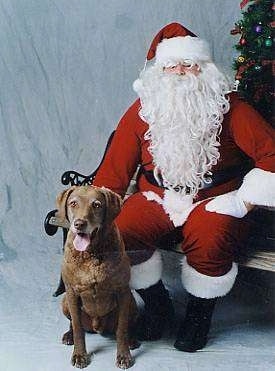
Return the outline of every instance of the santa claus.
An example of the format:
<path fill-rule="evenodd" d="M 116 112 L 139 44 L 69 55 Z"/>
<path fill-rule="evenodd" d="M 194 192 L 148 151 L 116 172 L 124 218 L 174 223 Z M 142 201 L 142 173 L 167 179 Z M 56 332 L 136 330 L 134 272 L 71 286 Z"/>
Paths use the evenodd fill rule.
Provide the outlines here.
<path fill-rule="evenodd" d="M 160 253 L 156 249 L 158 239 L 177 228 L 182 230 L 182 249 L 185 254 L 182 264 L 182 284 L 189 294 L 189 300 L 184 318 L 178 331 L 175 347 L 182 351 L 192 352 L 205 347 L 216 299 L 227 294 L 233 286 L 238 269 L 233 257 L 240 248 L 249 231 L 249 221 L 246 215 L 255 205 L 275 206 L 275 156 L 274 133 L 254 109 L 230 92 L 230 88 L 226 78 L 213 63 L 207 42 L 201 39 L 179 24 L 173 23 L 163 28 L 155 37 L 146 58 L 155 62 L 150 66 L 146 66 L 133 86 L 139 97 L 127 111 L 120 121 L 110 147 L 94 181 L 94 185 L 107 187 L 124 196 L 132 177 L 139 164 L 138 191 L 126 200 L 116 222 L 124 239 L 132 264 L 131 286 L 139 293 L 145 303 L 145 313 L 140 319 L 137 334 L 140 339 L 159 339 L 167 323 L 174 313 L 169 295 L 161 280 L 162 264 Z"/>

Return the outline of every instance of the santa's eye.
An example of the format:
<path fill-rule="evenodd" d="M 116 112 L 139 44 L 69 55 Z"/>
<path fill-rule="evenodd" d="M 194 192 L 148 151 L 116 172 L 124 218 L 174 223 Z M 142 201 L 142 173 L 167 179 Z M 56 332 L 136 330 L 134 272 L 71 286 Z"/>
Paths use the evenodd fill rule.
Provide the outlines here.
<path fill-rule="evenodd" d="M 189 60 L 185 60 L 182 64 L 184 67 L 189 68 L 193 67 L 195 65 L 194 61 Z"/>
<path fill-rule="evenodd" d="M 92 203 L 93 208 L 96 208 L 97 209 L 102 207 L 102 203 L 98 200 L 94 200 Z"/>

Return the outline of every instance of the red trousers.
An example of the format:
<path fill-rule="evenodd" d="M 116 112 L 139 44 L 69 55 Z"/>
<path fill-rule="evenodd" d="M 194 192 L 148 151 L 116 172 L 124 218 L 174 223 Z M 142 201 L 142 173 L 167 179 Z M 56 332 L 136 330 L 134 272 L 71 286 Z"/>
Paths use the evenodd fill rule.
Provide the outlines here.
<path fill-rule="evenodd" d="M 240 219 L 230 216 L 209 212 L 205 210 L 205 206 L 208 201 L 204 201 L 195 208 L 190 214 L 182 229 L 183 240 L 182 245 L 182 249 L 186 257 L 188 264 L 200 273 L 209 276 L 221 276 L 227 273 L 231 269 L 233 260 L 235 255 L 241 247 L 248 234 L 250 224 L 247 218 Z M 160 238 L 175 229 L 169 217 L 164 211 L 161 205 L 154 201 L 149 201 L 140 193 L 136 193 L 128 198 L 124 204 L 121 212 L 117 218 L 116 222 L 125 242 L 126 248 L 132 264 L 138 264 L 149 259 L 152 255 Z"/>

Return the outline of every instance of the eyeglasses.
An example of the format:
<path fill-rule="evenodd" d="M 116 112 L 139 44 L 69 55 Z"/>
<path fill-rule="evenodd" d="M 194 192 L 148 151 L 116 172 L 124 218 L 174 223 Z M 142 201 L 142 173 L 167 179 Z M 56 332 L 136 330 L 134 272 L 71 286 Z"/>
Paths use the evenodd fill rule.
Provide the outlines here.
<path fill-rule="evenodd" d="M 194 67 L 195 65 L 200 71 L 200 67 L 199 64 L 192 60 L 184 60 L 175 64 L 176 63 L 169 63 L 163 68 L 167 68 L 172 69 L 178 67 L 180 65 L 186 68 L 190 68 L 190 69 Z"/>
<path fill-rule="evenodd" d="M 184 66 L 184 67 L 191 68 L 196 65 L 198 64 L 196 63 L 192 60 L 184 60 L 184 61 L 180 63 L 180 64 Z"/>

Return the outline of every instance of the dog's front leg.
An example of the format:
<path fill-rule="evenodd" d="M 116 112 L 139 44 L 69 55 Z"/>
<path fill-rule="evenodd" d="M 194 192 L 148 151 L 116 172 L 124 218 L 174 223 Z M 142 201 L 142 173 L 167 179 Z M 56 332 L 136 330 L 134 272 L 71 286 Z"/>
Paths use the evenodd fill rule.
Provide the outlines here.
<path fill-rule="evenodd" d="M 130 353 L 128 335 L 129 310 L 130 309 L 131 293 L 129 288 L 118 294 L 118 321 L 116 333 L 117 345 L 117 356 L 116 363 L 117 367 L 124 369 L 131 367 L 133 363 L 133 361 Z"/>
<path fill-rule="evenodd" d="M 84 330 L 81 323 L 81 310 L 80 299 L 73 291 L 66 288 L 67 296 L 67 300 L 71 318 L 73 331 L 74 349 L 73 354 L 71 360 L 72 365 L 79 368 L 83 368 L 88 366 L 90 360 L 86 350 L 85 341 L 85 335 Z"/>

